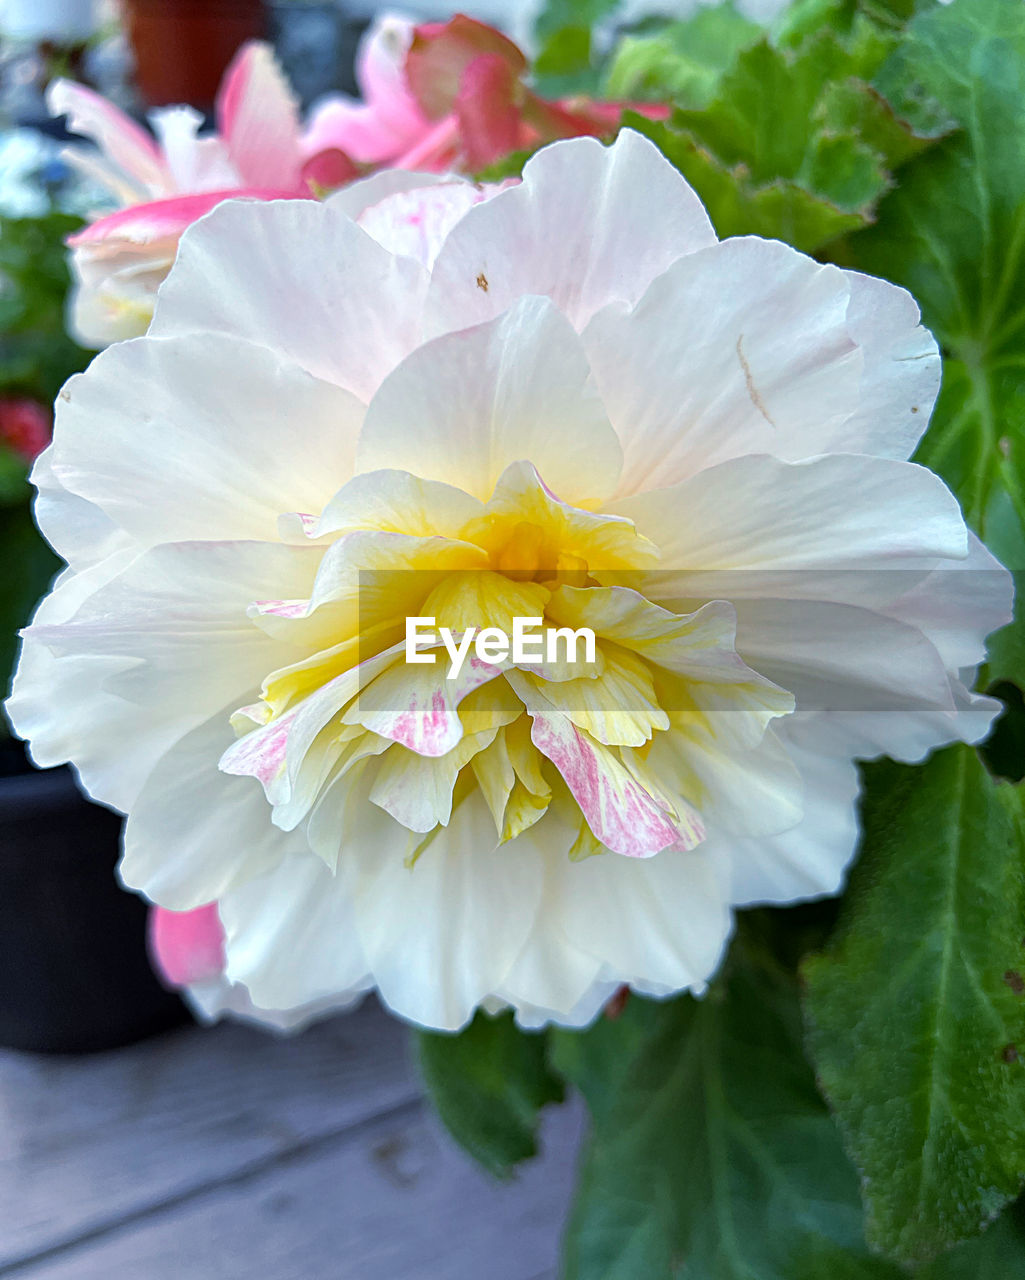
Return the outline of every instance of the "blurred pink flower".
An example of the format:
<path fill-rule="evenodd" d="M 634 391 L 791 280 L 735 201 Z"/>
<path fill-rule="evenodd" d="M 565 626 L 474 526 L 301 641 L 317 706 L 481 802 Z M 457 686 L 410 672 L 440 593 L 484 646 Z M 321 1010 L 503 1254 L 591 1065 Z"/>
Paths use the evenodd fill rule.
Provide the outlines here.
<path fill-rule="evenodd" d="M 27 397 L 1 397 L 0 402 L 0 439 L 26 461 L 31 462 L 50 442 L 52 430 L 52 415 L 49 409 L 37 401 Z"/>
<path fill-rule="evenodd" d="M 157 907 L 151 909 L 149 920 L 150 951 L 155 967 L 168 985 L 178 988 L 220 980 L 225 966 L 224 933 L 218 916 L 216 903 L 211 903 L 193 910 L 180 912 Z"/>
<path fill-rule="evenodd" d="M 564 138 L 586 135 L 602 136 L 615 132 L 625 103 L 596 103 L 583 98 L 549 102 L 527 87 L 528 62 L 522 51 L 499 30 L 460 14 L 445 23 L 415 25 L 391 13 L 379 19 L 362 44 L 356 74 L 364 100 L 358 102 L 342 96 L 327 98 L 312 116 L 305 138 L 307 148 L 343 151 L 355 164 L 439 172 L 452 169 L 474 173 L 513 151 Z M 647 106 L 640 108 L 652 115 L 665 115 L 663 108 Z"/>
<path fill-rule="evenodd" d="M 97 220 L 69 240 L 76 286 L 69 319 L 73 335 L 86 346 L 97 347 L 146 332 L 157 289 L 174 259 L 178 240 L 187 226 L 229 196 L 262 199 L 309 197 L 354 177 L 357 169 L 339 152 L 311 151 L 303 142 L 298 104 L 268 45 L 256 42 L 243 46 L 224 76 L 216 102 L 216 131 L 201 137 L 202 115 L 187 105 L 154 110 L 150 117 L 155 137 L 101 96 L 79 84 L 59 79 L 50 88 L 47 101 L 52 114 L 66 116 L 70 130 L 94 140 L 99 153 L 72 147 L 67 158 L 110 194 L 121 208 Z"/>

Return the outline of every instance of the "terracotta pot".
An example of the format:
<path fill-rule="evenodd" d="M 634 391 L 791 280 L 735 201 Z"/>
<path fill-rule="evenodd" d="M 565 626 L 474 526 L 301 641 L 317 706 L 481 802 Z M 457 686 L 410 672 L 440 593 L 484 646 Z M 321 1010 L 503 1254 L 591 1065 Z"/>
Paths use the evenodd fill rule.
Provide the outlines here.
<path fill-rule="evenodd" d="M 147 908 L 141 899 L 121 888 L 115 878 L 121 818 L 83 798 L 67 768 L 27 771 L 0 779 L 0 1046 L 39 1052 L 78 1053 L 109 1049 L 144 1038 L 188 1019 L 180 999 L 160 986 L 150 966 L 146 946 Z M 5 743 L 3 766 L 16 744 Z"/>
<path fill-rule="evenodd" d="M 135 55 L 137 85 L 142 99 L 149 107 L 185 103 L 206 111 L 211 110 L 221 76 L 239 47 L 247 40 L 265 37 L 267 26 L 263 0 L 125 0 L 125 14 L 129 38 Z"/>

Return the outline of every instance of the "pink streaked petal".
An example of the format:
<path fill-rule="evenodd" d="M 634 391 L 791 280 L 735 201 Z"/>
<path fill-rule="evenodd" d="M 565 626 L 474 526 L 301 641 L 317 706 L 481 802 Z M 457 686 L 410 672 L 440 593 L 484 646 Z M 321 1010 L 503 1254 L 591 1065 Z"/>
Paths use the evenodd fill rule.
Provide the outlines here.
<path fill-rule="evenodd" d="M 687 818 L 678 826 L 666 809 L 634 778 L 610 750 L 603 748 L 566 719 L 536 715 L 532 719 L 531 738 L 535 746 L 554 763 L 570 789 L 595 836 L 611 851 L 630 857 L 649 857 L 665 849 L 691 849 L 704 837 L 704 828 L 696 817 Z"/>
<path fill-rule="evenodd" d="M 230 199 L 273 200 L 302 198 L 293 192 L 272 189 L 245 188 L 241 189 L 198 193 L 139 204 L 101 218 L 67 239 L 71 248 L 113 240 L 144 244 L 160 239 L 181 235 L 187 227 L 221 203 Z"/>
<path fill-rule="evenodd" d="M 52 84 L 47 93 L 47 104 L 52 116 L 66 116 L 69 130 L 93 140 L 105 158 L 140 186 L 140 197 L 158 195 L 169 189 L 169 175 L 155 141 L 145 130 L 103 97 L 86 87 L 60 78 Z"/>
<path fill-rule="evenodd" d="M 250 615 L 262 616 L 268 614 L 279 617 L 288 618 L 295 618 L 306 617 L 310 610 L 310 603 L 308 599 L 299 599 L 295 600 L 273 600 L 255 601 L 249 608 Z"/>
<path fill-rule="evenodd" d="M 690 850 L 704 840 L 705 828 L 695 811 L 685 811 L 675 818 L 666 804 L 651 794 L 632 774 L 614 751 L 596 742 L 529 689 L 527 682 L 513 675 L 512 683 L 524 701 L 532 719 L 531 741 L 554 764 L 565 781 L 594 835 L 610 850 L 628 857 L 647 858 L 665 849 Z"/>
<path fill-rule="evenodd" d="M 235 776 L 252 776 L 258 779 L 273 804 L 277 789 L 273 786 L 283 776 L 286 764 L 289 733 L 298 712 L 293 710 L 266 725 L 256 729 L 242 737 L 225 751 L 219 762 L 221 772 Z"/>
<path fill-rule="evenodd" d="M 178 988 L 215 979 L 223 973 L 226 961 L 224 931 L 220 921 L 216 902 L 189 911 L 179 912 L 157 907 L 151 909 L 149 919 L 149 940 L 151 957 L 157 969 L 168 984 Z"/>
<path fill-rule="evenodd" d="M 432 757 L 442 756 L 456 747 L 463 737 L 464 729 L 457 707 L 468 694 L 499 676 L 508 665 L 483 663 L 471 650 L 455 680 L 446 679 L 449 659 L 445 649 L 436 650 L 436 663 L 429 668 L 412 668 L 407 664 L 397 665 L 370 684 L 344 718 L 346 723 L 358 723 L 380 736 L 399 743 L 417 754 Z"/>
<path fill-rule="evenodd" d="M 226 72 L 217 96 L 216 113 L 218 131 L 239 174 L 246 185 L 276 187 L 297 191 L 301 187 L 300 132 L 298 105 L 269 45 L 261 42 L 250 42 L 241 49 Z"/>
<path fill-rule="evenodd" d="M 454 181 L 391 195 L 360 213 L 357 221 L 359 226 L 391 252 L 414 258 L 428 268 L 432 264 L 451 229 L 469 209 L 496 194 L 501 188 L 495 185 L 480 187 L 465 181 Z"/>

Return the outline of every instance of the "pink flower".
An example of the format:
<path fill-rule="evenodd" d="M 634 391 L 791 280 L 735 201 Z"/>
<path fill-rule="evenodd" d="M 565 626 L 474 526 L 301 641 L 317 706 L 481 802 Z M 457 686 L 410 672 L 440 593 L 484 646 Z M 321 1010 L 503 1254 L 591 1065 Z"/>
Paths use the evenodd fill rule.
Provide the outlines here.
<path fill-rule="evenodd" d="M 0 437 L 10 448 L 27 462 L 31 462 L 50 442 L 52 427 L 52 415 L 47 408 L 35 400 L 25 397 L 1 397 L 0 402 Z"/>
<path fill-rule="evenodd" d="M 190 911 L 178 912 L 156 907 L 151 909 L 149 920 L 150 951 L 155 967 L 168 985 L 177 988 L 219 981 L 225 967 L 224 934 L 214 902 Z"/>
<path fill-rule="evenodd" d="M 525 84 L 529 63 L 521 50 L 498 30 L 460 14 L 446 23 L 415 25 L 395 15 L 385 15 L 371 29 L 361 48 L 356 74 L 364 99 L 361 103 L 341 96 L 326 99 L 312 117 L 305 139 L 308 149 L 338 149 L 356 163 L 437 172 L 453 169 L 474 173 L 515 150 L 574 136 L 611 134 L 617 126 L 624 103 L 593 103 L 585 99 L 551 102 L 540 97 Z M 642 108 L 652 115 L 666 114 L 661 108 Z"/>
<path fill-rule="evenodd" d="M 73 335 L 86 345 L 96 347 L 146 331 L 157 289 L 175 257 L 178 240 L 187 226 L 229 196 L 265 199 L 308 197 L 356 176 L 356 170 L 342 154 L 313 151 L 303 144 L 298 105 L 268 45 L 257 42 L 244 45 L 224 76 L 216 102 L 216 132 L 201 137 L 202 114 L 187 106 L 165 108 L 150 114 L 154 137 L 100 95 L 76 83 L 58 79 L 48 91 L 51 114 L 67 116 L 70 129 L 95 141 L 99 154 L 74 147 L 68 154 L 72 163 L 108 191 L 121 208 L 97 220 L 69 240 L 76 286 L 70 319 Z"/>

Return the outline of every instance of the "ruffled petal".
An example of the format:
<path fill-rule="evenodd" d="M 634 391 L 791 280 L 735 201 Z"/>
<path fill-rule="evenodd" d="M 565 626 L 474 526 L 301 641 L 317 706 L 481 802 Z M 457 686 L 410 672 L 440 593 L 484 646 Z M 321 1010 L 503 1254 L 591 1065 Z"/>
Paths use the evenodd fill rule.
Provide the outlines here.
<path fill-rule="evenodd" d="M 697 195 L 650 142 L 634 131 L 624 130 L 615 144 L 606 148 L 590 137 L 558 142 L 542 149 L 524 167 L 523 182 L 468 212 L 451 233 L 434 264 L 426 330 L 434 334 L 485 322 L 511 307 L 519 297 L 531 294 L 549 296 L 579 331 L 600 308 L 615 300 L 631 304 L 641 297 L 650 282 L 681 256 L 715 243 L 715 234 Z"/>
<path fill-rule="evenodd" d="M 355 444 L 364 411 L 352 394 L 306 373 L 274 351 L 226 336 L 209 334 L 122 343 L 99 355 L 88 375 L 72 378 L 59 396 L 50 469 L 63 487 L 91 501 L 141 544 L 193 539 L 277 538 L 277 521 L 283 511 L 319 511 L 353 469 Z"/>
<path fill-rule="evenodd" d="M 850 281 L 838 267 L 823 266 L 780 242 L 738 237 L 684 256 L 657 277 L 632 309 L 620 304 L 598 312 L 584 333 L 585 347 L 606 407 L 623 444 L 625 460 L 619 491 L 623 495 L 671 485 L 719 461 L 754 452 L 794 460 L 856 445 L 848 442 L 844 425 L 857 405 L 864 358 L 847 328 Z"/>
<path fill-rule="evenodd" d="M 297 200 L 248 205 L 228 201 L 194 226 L 182 238 L 177 267 L 162 289 L 150 331 L 153 336 L 216 332 L 232 335 L 270 348 L 316 376 L 339 385 L 367 402 L 382 380 L 420 341 L 422 303 L 429 277 L 409 258 L 392 256 L 343 214 L 317 202 Z"/>
<path fill-rule="evenodd" d="M 507 465 L 529 458 L 546 485 L 562 499 L 580 504 L 605 496 L 614 487 L 620 459 L 619 446 L 590 382 L 590 372 L 577 336 L 550 301 L 525 297 L 499 319 L 425 343 L 403 362 L 384 383 L 369 407 L 357 454 L 358 471 L 397 467 L 455 486 L 483 500 L 489 498 Z"/>

